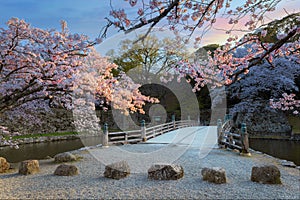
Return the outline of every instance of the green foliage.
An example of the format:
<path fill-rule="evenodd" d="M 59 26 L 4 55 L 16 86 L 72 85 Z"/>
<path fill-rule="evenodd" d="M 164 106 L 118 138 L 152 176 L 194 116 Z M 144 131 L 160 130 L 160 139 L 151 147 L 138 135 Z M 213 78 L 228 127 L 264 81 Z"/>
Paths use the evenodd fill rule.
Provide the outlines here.
<path fill-rule="evenodd" d="M 132 42 L 131 40 L 124 40 L 121 45 L 120 52 L 122 52 L 120 56 L 116 56 L 112 51 L 107 54 L 110 56 L 112 56 L 113 62 L 119 66 L 119 68 L 115 71 L 121 72 L 119 71 L 127 72 L 131 69 L 137 67 L 141 67 L 143 62 L 142 53 L 144 51 L 147 49 L 141 48 L 137 45 L 135 45 L 131 46 L 131 49 L 128 49 Z M 113 54 L 110 53 L 112 52 Z"/>
<path fill-rule="evenodd" d="M 135 68 L 134 75 L 135 78 L 131 77 L 134 81 L 149 81 L 158 78 L 163 72 L 171 70 L 178 61 L 183 59 L 187 59 L 188 53 L 184 43 L 175 39 L 166 38 L 162 39 L 155 36 L 150 35 L 143 39 L 139 40 L 131 40 L 127 39 L 122 41 L 119 45 L 120 46 L 118 50 L 110 50 L 107 54 L 111 59 L 111 61 L 118 65 L 118 69 L 114 71 L 115 75 L 121 72 L 128 73 L 131 69 Z"/>
<path fill-rule="evenodd" d="M 216 49 L 220 47 L 220 45 L 218 44 L 208 44 L 208 45 L 201 47 L 203 48 L 207 51 L 209 51 L 213 53 Z"/>
<path fill-rule="evenodd" d="M 289 123 L 292 127 L 293 132 L 299 134 L 300 134 L 300 117 L 294 116 L 288 116 L 288 119 Z"/>

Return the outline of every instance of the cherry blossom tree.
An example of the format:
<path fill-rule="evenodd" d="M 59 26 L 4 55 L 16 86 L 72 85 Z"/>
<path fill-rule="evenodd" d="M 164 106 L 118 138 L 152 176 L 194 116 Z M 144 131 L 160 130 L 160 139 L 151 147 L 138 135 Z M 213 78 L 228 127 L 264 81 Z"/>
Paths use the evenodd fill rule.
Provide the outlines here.
<path fill-rule="evenodd" d="M 1 94 L 0 98 L 1 104 L 0 109 L 0 113 L 34 100 L 41 99 L 57 99 L 53 102 L 66 106 L 68 108 L 72 108 L 71 100 L 69 95 L 84 83 L 81 81 L 89 81 L 88 85 L 97 97 L 105 97 L 107 102 L 119 101 L 116 94 L 121 90 L 126 89 L 135 94 L 135 98 L 130 97 L 128 100 L 131 104 L 125 101 L 124 105 L 115 103 L 116 106 L 124 110 L 128 108 L 134 110 L 132 107 L 136 106 L 141 110 L 141 102 L 138 101 L 151 100 L 137 92 L 138 85 L 136 85 L 127 77 L 123 74 L 117 77 L 113 77 L 112 70 L 118 66 L 108 62 L 107 58 L 100 56 L 92 46 L 96 43 L 94 42 L 88 42 L 87 37 L 69 33 L 64 25 L 62 32 L 46 31 L 36 28 L 32 28 L 24 21 L 13 18 L 8 23 L 8 30 L 1 29 L 1 53 L 0 74 Z M 86 76 L 86 79 L 79 79 L 78 76 Z M 122 84 L 127 86 L 123 89 Z M 142 99 L 131 101 L 136 98 Z"/>
<path fill-rule="evenodd" d="M 27 103 L 40 99 L 49 99 L 55 96 L 60 96 L 67 93 L 72 84 L 72 75 L 80 66 L 80 58 L 84 53 L 88 51 L 88 46 L 91 44 L 87 42 L 87 38 L 76 34 L 72 35 L 67 32 L 66 24 L 62 22 L 63 32 L 57 32 L 53 30 L 47 31 L 32 27 L 23 20 L 12 18 L 7 23 L 8 29 L 0 28 L 1 49 L 0 70 L 0 115 L 7 111 L 11 110 Z M 7 133 L 4 127 L 2 133 Z"/>
<path fill-rule="evenodd" d="M 0 36 L 1 44 L 0 81 L 0 113 L 34 100 L 41 99 L 47 99 L 64 95 L 69 92 L 74 83 L 73 82 L 75 72 L 81 68 L 82 60 L 81 58 L 86 55 L 89 51 L 88 47 L 92 46 L 85 36 L 74 34 L 69 34 L 65 28 L 60 32 L 52 30 L 48 31 L 30 27 L 30 25 L 23 20 L 13 18 L 7 22 L 8 29 L 1 28 Z"/>
<path fill-rule="evenodd" d="M 83 67 L 78 73 L 78 77 L 76 81 L 76 85 L 73 87 L 76 95 L 80 94 L 84 94 L 84 95 L 88 92 L 90 92 L 94 98 L 100 100 L 100 106 L 103 105 L 104 106 L 111 103 L 114 109 L 122 110 L 125 114 L 129 114 L 131 112 L 138 112 L 143 113 L 143 105 L 147 102 L 155 103 L 157 100 L 148 96 L 143 96 L 139 90 L 140 85 L 133 82 L 130 77 L 126 76 L 125 72 L 121 72 L 118 76 L 114 76 L 113 69 L 117 69 L 119 67 L 117 65 L 109 62 L 108 58 L 100 56 L 95 49 L 91 49 L 91 51 L 87 57 L 85 58 L 85 62 L 83 63 Z M 94 102 L 93 100 L 91 103 L 94 108 Z M 80 98 L 76 101 L 82 101 Z M 105 107 L 102 109 L 106 109 Z"/>
<path fill-rule="evenodd" d="M 226 19 L 231 28 L 227 32 L 234 30 L 242 23 L 247 30 L 255 30 L 258 26 L 264 22 L 266 14 L 275 10 L 276 6 L 282 0 L 243 0 L 239 1 L 227 0 L 145 0 L 120 0 L 118 1 L 110 1 L 111 8 L 110 15 L 106 18 L 107 24 L 103 31 L 103 36 L 106 36 L 107 31 L 110 26 L 114 26 L 127 33 L 142 27 L 148 27 L 149 29 L 148 33 L 156 26 L 165 26 L 169 29 L 175 32 L 185 32 L 188 40 L 196 31 L 201 30 L 202 34 L 199 36 L 195 37 L 195 42 L 199 43 L 204 33 L 209 29 L 215 25 L 218 20 Z M 124 6 L 121 2 L 127 1 L 132 9 L 125 9 L 119 6 Z"/>
<path fill-rule="evenodd" d="M 227 87 L 228 97 L 233 104 L 231 111 L 233 113 L 244 113 L 249 112 L 258 113 L 263 110 L 271 110 L 270 103 L 270 99 L 278 99 L 282 98 L 283 93 L 287 101 L 282 100 L 279 102 L 290 102 L 284 109 L 286 110 L 290 110 L 296 109 L 297 106 L 295 104 L 300 102 L 293 101 L 292 97 L 296 96 L 293 93 L 299 92 L 299 89 L 295 81 L 298 76 L 299 78 L 300 70 L 300 66 L 297 62 L 289 61 L 288 59 L 279 57 L 274 59 L 273 63 L 277 67 L 271 67 L 273 66 L 266 62 L 260 65 L 257 65 L 251 68 L 248 73 L 243 76 L 240 80 L 232 84 Z M 273 105 L 273 108 L 282 108 L 280 106 L 272 100 L 271 105 Z M 292 95 L 288 95 L 285 93 L 291 93 Z M 243 53 L 247 53 L 246 49 Z M 292 108 L 293 105 L 296 108 Z M 294 110 L 295 114 L 297 114 L 295 110 Z"/>
<path fill-rule="evenodd" d="M 215 51 L 214 61 L 215 71 L 212 70 L 205 74 L 211 75 L 205 80 L 210 80 L 210 78 L 217 77 L 221 72 L 221 83 L 228 85 L 232 84 L 239 85 L 239 83 L 235 84 L 239 80 L 244 78 L 247 73 L 253 68 L 255 68 L 248 79 L 252 81 L 252 91 L 251 95 L 257 95 L 262 86 L 269 91 L 274 91 L 269 96 L 271 98 L 271 105 L 273 108 L 285 110 L 288 108 L 293 111 L 294 114 L 298 114 L 297 108 L 300 106 L 299 101 L 294 99 L 296 95 L 292 93 L 288 95 L 284 92 L 299 92 L 294 80 L 296 79 L 299 74 L 300 53 L 299 50 L 299 37 L 300 14 L 293 14 L 278 21 L 272 22 L 255 33 L 247 35 L 239 41 L 225 45 L 226 52 L 219 50 Z M 277 34 L 277 41 L 270 43 L 274 37 L 275 32 Z M 250 96 L 248 97 L 248 101 L 252 101 L 254 98 Z M 284 35 L 282 30 L 291 31 Z M 249 87 L 246 83 L 244 91 Z M 276 103 L 276 99 L 280 99 L 280 103 Z M 274 32 L 271 28 L 272 27 L 277 30 Z M 255 102 L 260 104 L 259 99 L 255 99 L 259 102 Z M 267 94 L 262 92 L 260 90 L 260 94 Z M 273 31 L 268 34 L 268 30 Z M 291 38 L 289 34 L 294 34 Z M 284 98 L 279 97 L 284 94 Z M 252 102 L 252 107 L 256 103 Z M 289 21 L 293 19 L 290 25 Z M 254 89 L 257 91 L 253 93 Z"/>
<path fill-rule="evenodd" d="M 280 97 L 278 101 L 274 101 L 273 99 L 270 99 L 270 103 L 272 108 L 279 109 L 284 111 L 288 111 L 291 110 L 295 115 L 299 115 L 300 111 L 299 112 L 300 104 L 300 100 L 296 100 L 295 97 L 296 95 L 292 93 L 292 94 L 283 93 L 281 99 Z"/>
<path fill-rule="evenodd" d="M 223 32 L 228 35 L 227 43 L 213 52 L 213 56 L 209 57 L 207 63 L 200 62 L 193 63 L 183 60 L 179 62 L 178 73 L 182 76 L 186 76 L 190 77 L 196 82 L 194 91 L 200 90 L 204 85 L 211 84 L 213 87 L 225 85 L 229 85 L 241 79 L 251 68 L 260 64 L 266 62 L 275 67 L 272 63 L 275 58 L 280 57 L 286 58 L 293 62 L 300 63 L 299 48 L 300 21 L 299 14 L 295 13 L 287 16 L 281 20 L 281 24 L 285 23 L 290 19 L 288 26 L 282 25 L 274 32 L 268 35 L 271 25 L 265 25 L 265 17 L 266 13 L 274 11 L 277 5 L 282 0 L 243 0 L 238 3 L 231 0 L 174 0 L 170 1 L 162 0 L 151 0 L 147 1 L 129 0 L 128 2 L 133 9 L 125 10 L 116 6 L 115 1 L 111 3 L 111 9 L 110 16 L 106 18 L 108 23 L 103 30 L 104 37 L 109 27 L 113 26 L 127 33 L 142 27 L 148 27 L 148 35 L 154 26 L 164 26 L 176 33 L 187 33 L 183 40 L 188 40 L 194 35 L 195 41 L 195 45 L 199 44 L 207 31 L 212 27 L 217 28 L 216 25 L 219 20 L 227 20 L 231 27 Z M 246 48 L 248 53 L 241 57 L 237 57 L 233 54 L 240 48 Z M 248 31 L 248 33 L 241 38 L 234 34 L 235 30 Z M 264 38 L 267 36 L 272 36 L 272 40 Z M 244 28 L 239 28 L 242 24 Z M 289 100 L 293 95 L 285 100 Z M 299 103 L 295 99 L 294 103 Z"/>
<path fill-rule="evenodd" d="M 65 22 L 62 22 L 62 31 L 48 30 L 44 30 L 32 27 L 23 20 L 12 18 L 7 23 L 8 29 L 0 28 L 0 53 L 0 116 L 5 112 L 11 111 L 20 112 L 23 116 L 21 106 L 31 106 L 31 103 L 39 103 L 40 100 L 50 102 L 51 106 L 60 106 L 68 109 L 72 109 L 77 106 L 85 105 L 89 104 L 91 108 L 95 108 L 95 99 L 100 98 L 111 104 L 117 109 L 123 110 L 125 113 L 138 111 L 143 112 L 142 108 L 145 101 L 155 102 L 156 100 L 141 94 L 138 90 L 139 85 L 133 83 L 131 79 L 124 74 L 114 77 L 112 72 L 117 66 L 98 54 L 93 47 L 99 41 L 90 42 L 86 36 L 69 33 Z M 84 94 L 89 91 L 91 99 L 83 98 L 79 94 Z M 1 135 L 8 134 L 8 129 L 1 126 Z"/>

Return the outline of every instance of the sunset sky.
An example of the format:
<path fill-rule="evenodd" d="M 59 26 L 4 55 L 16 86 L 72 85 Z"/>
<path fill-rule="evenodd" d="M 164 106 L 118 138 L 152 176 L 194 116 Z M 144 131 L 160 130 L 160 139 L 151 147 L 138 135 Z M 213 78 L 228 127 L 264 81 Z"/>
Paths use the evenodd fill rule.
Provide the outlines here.
<path fill-rule="evenodd" d="M 109 5 L 110 0 L 36 0 L 0 0 L 0 27 L 4 27 L 6 22 L 12 17 L 16 17 L 22 19 L 24 19 L 33 26 L 45 29 L 54 28 L 60 30 L 60 20 L 64 20 L 67 21 L 69 29 L 72 33 L 79 33 L 87 35 L 92 39 L 97 37 L 101 29 L 105 24 L 104 16 L 108 16 L 110 8 Z M 285 13 L 284 8 L 288 13 L 300 12 L 299 0 L 282 0 L 277 9 L 273 14 L 269 14 L 267 15 L 270 20 L 272 19 L 281 18 Z M 202 44 L 217 43 L 224 43 L 226 36 L 223 31 L 217 31 L 213 29 L 209 33 L 205 35 Z M 128 2 L 120 0 L 113 0 L 114 3 L 118 3 L 118 7 L 122 7 L 129 8 Z M 227 23 L 220 21 L 220 27 Z M 114 34 L 118 34 L 115 31 Z"/>

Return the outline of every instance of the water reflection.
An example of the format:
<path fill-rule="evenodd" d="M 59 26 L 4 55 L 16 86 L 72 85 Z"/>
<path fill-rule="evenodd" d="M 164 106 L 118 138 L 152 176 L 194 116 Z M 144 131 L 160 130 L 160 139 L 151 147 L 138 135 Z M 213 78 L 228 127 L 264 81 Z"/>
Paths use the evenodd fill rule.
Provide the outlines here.
<path fill-rule="evenodd" d="M 51 142 L 41 143 L 29 144 L 21 145 L 20 144 L 19 149 L 15 149 L 7 147 L 1 148 L 0 151 L 0 157 L 5 157 L 8 161 L 9 162 L 19 162 L 28 159 L 42 159 L 48 156 L 52 157 L 59 153 L 78 149 L 84 146 L 79 138 L 74 140 L 67 140 Z M 92 146 L 96 145 L 100 143 L 100 138 L 98 137 L 92 137 L 88 138 L 85 138 L 83 143 L 87 145 L 85 146 Z"/>
<path fill-rule="evenodd" d="M 300 165 L 300 141 L 277 140 L 273 140 L 255 139 L 250 139 L 250 147 L 255 150 L 263 152 L 278 158 L 293 161 L 296 165 Z"/>

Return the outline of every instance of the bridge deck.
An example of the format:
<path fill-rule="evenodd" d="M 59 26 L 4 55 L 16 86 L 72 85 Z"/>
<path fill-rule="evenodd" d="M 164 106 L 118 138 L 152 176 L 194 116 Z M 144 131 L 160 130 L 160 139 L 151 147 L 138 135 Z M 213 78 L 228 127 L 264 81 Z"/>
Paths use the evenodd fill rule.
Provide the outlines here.
<path fill-rule="evenodd" d="M 211 146 L 216 144 L 217 140 L 217 127 L 215 126 L 195 126 L 193 127 L 188 127 L 175 130 L 156 137 L 148 140 L 146 143 L 155 144 L 167 144 L 186 145 L 196 148 L 204 145 L 207 146 Z"/>

